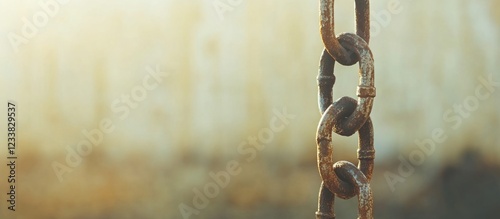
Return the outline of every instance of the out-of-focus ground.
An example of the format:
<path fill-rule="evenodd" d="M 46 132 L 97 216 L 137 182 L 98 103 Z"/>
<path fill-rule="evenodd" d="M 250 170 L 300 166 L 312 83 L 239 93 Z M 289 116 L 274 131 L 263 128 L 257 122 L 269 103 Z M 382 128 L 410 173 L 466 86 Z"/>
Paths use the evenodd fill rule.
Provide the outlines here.
<path fill-rule="evenodd" d="M 319 57 L 323 47 L 319 34 L 318 2 L 277 0 L 220 1 L 227 9 L 220 18 L 211 1 L 192 0 L 146 1 L 72 1 L 60 6 L 26 43 L 13 47 L 8 38 L 10 33 L 22 34 L 25 17 L 29 22 L 42 8 L 37 1 L 0 1 L 0 96 L 3 102 L 14 99 L 18 106 L 18 182 L 17 211 L 13 213 L 5 209 L 7 167 L 0 168 L 0 218 L 158 218 L 183 218 L 180 206 L 191 206 L 192 218 L 314 218 L 320 178 L 316 168 L 315 130 L 320 117 L 317 107 L 316 77 Z M 500 81 L 498 62 L 500 55 L 500 2 L 492 0 L 390 1 L 372 1 L 372 36 L 370 45 L 375 57 L 377 96 L 372 114 L 375 130 L 376 163 L 372 187 L 375 197 L 375 218 L 497 218 L 500 213 L 500 88 L 497 83 L 485 88 L 484 80 Z M 53 168 L 54 162 L 67 166 L 66 155 L 86 139 L 83 132 L 97 128 L 102 119 L 110 119 L 115 130 L 103 135 L 103 141 L 59 179 Z M 229 162 L 241 168 L 223 188 L 210 188 L 214 197 L 196 207 L 192 200 L 209 185 L 215 185 L 209 173 L 225 170 Z M 357 67 L 336 66 L 335 99 L 344 95 L 355 96 L 357 82 Z M 148 72 L 147 65 L 169 74 L 155 87 L 129 105 L 121 101 L 123 96 L 138 92 Z M 336 1 L 336 32 L 353 32 L 353 1 Z M 356 162 L 356 137 L 338 137 L 334 135 L 335 158 Z M 337 218 L 356 218 L 356 199 L 336 201 Z M 285 110 L 294 115 L 278 132 L 265 132 L 277 114 Z M 437 130 L 439 137 L 432 151 L 425 153 L 416 143 L 431 140 Z M 253 148 L 248 141 L 254 137 L 258 138 L 260 151 Z M 128 114 L 112 106 L 126 107 Z M 6 150 L 0 151 L 4 163 Z M 2 107 L 0 114 L 5 115 L 7 110 Z M 7 133 L 3 124 L 0 132 Z"/>

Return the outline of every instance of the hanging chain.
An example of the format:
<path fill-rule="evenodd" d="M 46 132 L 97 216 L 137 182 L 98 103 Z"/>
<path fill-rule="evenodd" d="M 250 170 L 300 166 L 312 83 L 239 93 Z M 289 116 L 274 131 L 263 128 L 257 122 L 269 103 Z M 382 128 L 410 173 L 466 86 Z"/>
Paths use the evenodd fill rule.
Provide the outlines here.
<path fill-rule="evenodd" d="M 334 29 L 334 0 L 320 0 L 320 10 L 321 14 L 320 31 L 325 48 L 321 56 L 318 78 L 318 103 L 322 116 L 317 129 L 317 156 L 318 168 L 322 181 L 318 201 L 318 210 L 316 214 L 316 219 L 335 219 L 334 202 L 335 196 L 346 200 L 358 195 L 358 219 L 372 219 L 373 198 L 369 183 L 372 176 L 375 152 L 373 144 L 373 127 L 370 115 L 375 95 L 374 78 L 374 65 L 373 56 L 368 44 L 370 36 L 369 29 L 369 0 L 355 0 L 356 22 L 356 34 L 344 33 L 336 36 Z M 335 83 L 334 67 L 335 61 L 343 65 L 353 65 L 359 61 L 359 84 L 357 88 L 358 100 L 348 97 L 343 97 L 333 102 L 333 87 Z M 333 162 L 332 132 L 344 136 L 350 136 L 357 132 L 359 136 L 357 153 L 359 162 L 357 167 L 352 163 L 344 161 Z"/>

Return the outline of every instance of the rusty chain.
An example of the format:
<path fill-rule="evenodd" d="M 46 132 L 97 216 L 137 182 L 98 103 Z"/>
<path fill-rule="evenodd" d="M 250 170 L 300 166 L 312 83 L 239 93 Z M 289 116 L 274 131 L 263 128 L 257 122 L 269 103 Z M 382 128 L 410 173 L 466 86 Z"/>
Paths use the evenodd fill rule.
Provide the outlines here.
<path fill-rule="evenodd" d="M 336 36 L 334 29 L 334 0 L 320 0 L 320 31 L 325 48 L 321 56 L 318 78 L 318 104 L 322 116 L 317 129 L 317 156 L 318 168 L 322 181 L 318 201 L 318 210 L 316 214 L 316 219 L 335 219 L 334 204 L 335 195 L 345 200 L 358 195 L 358 219 L 372 219 L 373 198 L 369 183 L 371 179 L 374 165 L 373 127 L 370 116 L 376 91 L 374 85 L 374 65 L 373 56 L 368 44 L 370 36 L 369 29 L 369 0 L 355 0 L 356 22 L 356 34 L 344 33 Z M 353 65 L 359 62 L 359 84 L 357 88 L 358 100 L 348 97 L 343 97 L 333 102 L 333 87 L 335 83 L 334 66 L 335 62 L 345 65 Z M 350 136 L 357 132 L 359 136 L 358 145 L 358 166 L 346 161 L 333 162 L 332 132 L 345 136 Z"/>
<path fill-rule="evenodd" d="M 356 57 L 348 52 L 341 44 L 337 38 L 334 29 L 334 0 L 320 0 L 320 20 L 321 18 L 320 26 L 320 30 L 322 39 L 327 51 L 333 56 L 336 61 L 343 65 L 354 65 L 357 61 Z M 355 0 L 356 28 L 356 34 L 362 38 L 368 45 L 370 36 L 370 27 L 369 0 Z"/>

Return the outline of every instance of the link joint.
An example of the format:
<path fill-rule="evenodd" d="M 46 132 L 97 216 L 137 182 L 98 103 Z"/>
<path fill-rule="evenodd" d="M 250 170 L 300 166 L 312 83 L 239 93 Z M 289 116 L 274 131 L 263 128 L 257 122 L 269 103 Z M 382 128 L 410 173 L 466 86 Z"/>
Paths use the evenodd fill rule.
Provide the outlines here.
<path fill-rule="evenodd" d="M 336 77 L 333 75 L 319 75 L 317 78 L 317 79 L 320 84 L 325 83 L 334 84 L 336 80 Z"/>
<path fill-rule="evenodd" d="M 371 86 L 358 86 L 357 91 L 357 96 L 362 98 L 365 97 L 375 97 L 376 95 L 376 88 Z"/>
<path fill-rule="evenodd" d="M 335 219 L 335 214 L 331 215 L 333 214 L 324 213 L 320 212 L 316 212 L 316 218 L 319 219 Z"/>
<path fill-rule="evenodd" d="M 358 148 L 357 153 L 358 160 L 374 160 L 375 156 L 375 150 L 365 150 L 359 149 Z"/>

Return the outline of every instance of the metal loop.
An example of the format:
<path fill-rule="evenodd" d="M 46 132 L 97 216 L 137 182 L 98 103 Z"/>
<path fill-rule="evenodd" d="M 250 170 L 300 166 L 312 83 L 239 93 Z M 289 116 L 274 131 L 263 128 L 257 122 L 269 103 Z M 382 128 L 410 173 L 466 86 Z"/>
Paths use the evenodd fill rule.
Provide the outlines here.
<path fill-rule="evenodd" d="M 352 113 L 347 114 L 343 113 L 334 119 L 334 122 L 339 124 L 333 130 L 340 135 L 349 136 L 355 133 L 364 123 L 370 114 L 373 106 L 373 99 L 376 94 L 376 89 L 374 86 L 374 73 L 373 56 L 370 49 L 366 43 L 357 35 L 346 33 L 339 36 L 340 42 L 348 48 L 355 52 L 356 56 L 360 57 L 359 68 L 360 83 L 357 90 L 358 100 L 358 108 Z M 335 82 L 334 69 L 335 62 L 329 53 L 325 49 L 322 54 L 320 61 L 320 66 L 318 76 L 318 104 L 321 112 L 323 113 L 330 104 L 332 104 L 332 90 Z M 341 98 L 335 102 L 336 108 L 339 108 L 345 104 L 343 99 Z M 341 112 L 344 110 L 338 109 Z"/>
<path fill-rule="evenodd" d="M 374 86 L 374 75 L 373 56 L 370 49 L 366 43 L 356 35 L 346 33 L 348 34 L 341 34 L 339 37 L 340 42 L 353 51 L 355 51 L 356 56 L 360 57 L 359 68 L 360 83 L 357 90 L 357 96 L 359 97 L 360 107 L 356 112 L 361 112 L 358 116 L 358 113 L 352 115 L 347 119 L 342 120 L 342 124 L 340 127 L 340 131 L 346 135 L 352 135 L 361 127 L 369 114 L 370 114 L 373 103 L 373 97 L 375 97 L 376 90 Z M 318 105 L 322 114 L 331 103 L 332 105 L 332 90 L 335 83 L 335 78 L 334 71 L 335 61 L 328 52 L 324 49 L 320 60 L 318 78 Z"/>
<path fill-rule="evenodd" d="M 354 55 L 348 52 L 349 50 L 343 47 L 337 38 L 334 28 L 335 23 L 334 20 L 334 0 L 320 0 L 320 21 L 320 28 L 322 39 L 327 51 L 329 52 L 336 61 L 343 65 L 351 65 L 355 64 L 359 60 Z M 362 38 L 367 44 L 369 43 L 370 35 L 369 0 L 355 0 L 356 22 L 356 34 Z"/>
<path fill-rule="evenodd" d="M 317 133 L 317 155 L 318 167 L 321 177 L 327 188 L 341 198 L 348 199 L 352 197 L 356 194 L 354 186 L 340 179 L 334 171 L 333 164 L 333 148 L 331 143 L 332 139 L 332 131 L 336 125 L 333 121 L 337 115 L 337 109 L 333 103 L 325 112 L 322 117 L 318 126 Z M 359 168 L 364 174 L 368 180 L 370 180 L 373 172 L 374 159 L 373 132 L 373 126 L 370 118 L 369 117 L 359 130 L 358 151 Z M 353 111 L 356 107 L 356 101 L 347 101 L 345 105 L 343 105 L 346 111 Z"/>
<path fill-rule="evenodd" d="M 351 163 L 346 161 L 340 161 L 334 164 L 334 168 L 335 172 L 345 180 L 356 186 L 356 193 L 358 196 L 358 219 L 373 219 L 373 210 L 372 212 L 373 204 L 373 198 L 371 190 L 369 183 L 370 180 L 355 166 Z"/>
<path fill-rule="evenodd" d="M 373 100 L 376 94 L 376 89 L 374 86 L 374 73 L 373 56 L 369 47 L 359 36 L 352 34 L 347 33 L 339 35 L 339 39 L 342 44 L 352 49 L 360 59 L 359 64 L 359 74 L 360 80 L 357 91 L 358 95 L 357 108 L 352 112 L 347 112 L 342 108 L 351 100 L 345 97 L 341 98 L 333 103 L 335 110 L 338 114 L 333 121 L 335 124 L 334 131 L 338 134 L 346 136 L 350 136 L 360 129 L 361 126 L 365 123 L 371 112 L 373 104 Z"/>

